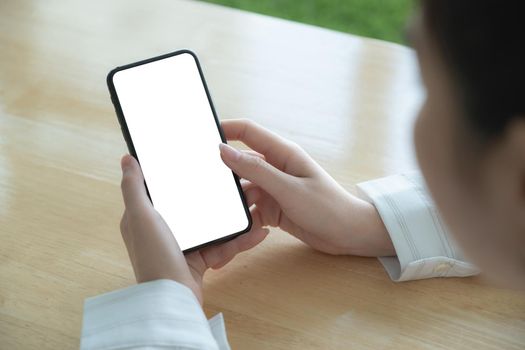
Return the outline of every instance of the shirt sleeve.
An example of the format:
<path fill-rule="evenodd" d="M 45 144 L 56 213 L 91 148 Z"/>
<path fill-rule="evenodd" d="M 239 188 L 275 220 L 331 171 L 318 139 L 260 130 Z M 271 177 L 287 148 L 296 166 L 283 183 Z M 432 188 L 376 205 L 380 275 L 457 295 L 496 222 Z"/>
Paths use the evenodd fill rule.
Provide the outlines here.
<path fill-rule="evenodd" d="M 87 299 L 84 304 L 84 312 L 80 348 L 84 350 L 95 349 L 197 349 L 229 350 L 222 314 L 218 314 L 208 322 L 198 301 L 191 290 L 185 286 L 172 280 L 159 280 L 140 284 Z"/>
<path fill-rule="evenodd" d="M 362 197 L 375 205 L 385 225 L 392 240 L 397 256 L 379 258 L 392 280 L 397 281 L 403 281 L 437 277 L 461 277 L 473 275 L 479 273 L 478 269 L 464 259 L 463 254 L 455 241 L 450 235 L 428 193 L 421 174 L 417 172 L 391 176 L 358 184 L 357 188 Z"/>

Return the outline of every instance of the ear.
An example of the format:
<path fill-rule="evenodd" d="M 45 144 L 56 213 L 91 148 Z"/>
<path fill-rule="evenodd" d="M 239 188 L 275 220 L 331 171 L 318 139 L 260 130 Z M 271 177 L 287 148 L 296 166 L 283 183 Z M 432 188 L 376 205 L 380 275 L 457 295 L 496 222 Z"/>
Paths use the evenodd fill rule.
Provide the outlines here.
<path fill-rule="evenodd" d="M 488 211 L 500 220 L 500 225 L 506 225 L 508 230 L 514 232 L 513 236 L 520 239 L 520 243 L 525 244 L 525 115 L 515 117 L 496 141 L 489 145 L 480 170 L 482 181 L 482 192 L 488 205 Z"/>
<path fill-rule="evenodd" d="M 509 171 L 514 172 L 511 175 L 509 180 L 513 182 L 515 197 L 513 199 L 514 204 L 520 206 L 516 209 L 521 213 L 522 223 L 521 228 L 525 230 L 525 115 L 522 115 L 515 117 L 506 130 L 503 141 L 505 145 L 504 150 L 510 162 L 508 163 L 510 167 Z"/>
<path fill-rule="evenodd" d="M 473 194 L 477 196 L 472 203 L 478 210 L 477 216 L 472 219 L 477 224 L 478 232 L 471 232 L 477 237 L 469 242 L 471 254 L 476 254 L 476 258 L 493 281 L 509 286 L 525 289 L 525 223 L 525 115 L 515 117 L 498 137 L 481 146 L 483 149 L 479 156 L 479 167 L 474 167 L 479 176 L 476 180 L 475 173 L 472 180 L 478 182 L 480 186 L 474 186 Z"/>

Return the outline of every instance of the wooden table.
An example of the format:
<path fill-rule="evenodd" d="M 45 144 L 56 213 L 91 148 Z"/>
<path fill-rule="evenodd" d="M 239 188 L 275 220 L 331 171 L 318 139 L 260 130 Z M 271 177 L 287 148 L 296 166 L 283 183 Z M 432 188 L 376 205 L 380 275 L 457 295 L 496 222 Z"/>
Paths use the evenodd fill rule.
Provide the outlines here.
<path fill-rule="evenodd" d="M 38 1 L 2 0 L 0 8 L 0 349 L 62 349 L 78 347 L 84 298 L 134 284 L 134 278 L 117 226 L 122 210 L 119 159 L 126 150 L 105 85 L 105 74 L 114 66 L 186 47 L 198 52 L 220 117 L 249 117 L 304 146 L 339 182 L 352 191 L 355 182 L 416 168 L 411 147 L 411 125 L 422 96 L 413 52 L 405 47 L 197 2 L 165 0 L 145 1 Z M 520 294 L 483 285 L 478 278 L 440 279 L 396 284 L 391 281 L 375 258 L 335 257 L 318 253 L 275 228 L 263 244 L 239 257 L 222 270 L 208 273 L 205 283 L 206 314 L 224 312 L 230 341 L 234 349 L 452 349 L 523 349 L 525 345 L 525 298 Z"/>

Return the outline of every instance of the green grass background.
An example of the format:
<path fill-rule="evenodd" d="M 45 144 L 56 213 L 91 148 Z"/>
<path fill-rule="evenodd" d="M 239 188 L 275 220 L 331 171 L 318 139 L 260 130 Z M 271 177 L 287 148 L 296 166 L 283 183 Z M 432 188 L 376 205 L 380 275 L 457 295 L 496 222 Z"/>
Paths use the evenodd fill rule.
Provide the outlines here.
<path fill-rule="evenodd" d="M 344 32 L 400 43 L 404 43 L 403 32 L 405 25 L 414 4 L 414 0 L 203 0 L 208 2 L 291 20 L 311 24 Z"/>

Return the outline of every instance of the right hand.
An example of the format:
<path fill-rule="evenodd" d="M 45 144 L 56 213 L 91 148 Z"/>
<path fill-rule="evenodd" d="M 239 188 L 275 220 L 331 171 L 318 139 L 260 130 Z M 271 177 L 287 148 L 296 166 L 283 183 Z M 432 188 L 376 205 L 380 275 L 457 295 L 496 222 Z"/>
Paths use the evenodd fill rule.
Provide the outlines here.
<path fill-rule="evenodd" d="M 373 205 L 352 195 L 345 190 L 302 149 L 298 145 L 279 136 L 249 120 L 238 119 L 236 120 L 222 120 L 221 125 L 227 140 L 240 140 L 254 151 L 241 152 L 226 144 L 220 144 L 221 156 L 225 164 L 243 179 L 243 189 L 256 205 L 251 211 L 254 226 L 272 226 L 281 228 L 317 250 L 332 254 L 371 256 L 388 256 L 395 255 L 395 251 L 387 231 L 377 211 Z"/>

